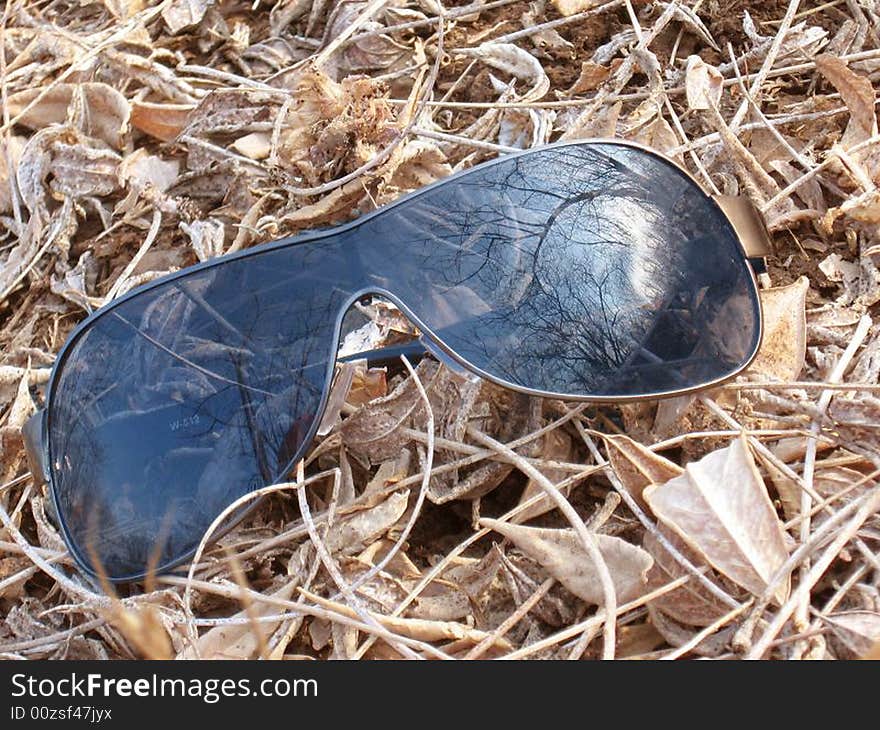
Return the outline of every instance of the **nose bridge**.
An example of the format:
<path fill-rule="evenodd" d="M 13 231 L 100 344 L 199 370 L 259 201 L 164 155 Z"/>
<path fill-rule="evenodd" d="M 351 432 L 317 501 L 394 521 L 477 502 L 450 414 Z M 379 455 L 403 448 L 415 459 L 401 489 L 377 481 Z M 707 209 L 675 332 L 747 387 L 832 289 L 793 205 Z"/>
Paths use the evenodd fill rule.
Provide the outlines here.
<path fill-rule="evenodd" d="M 716 195 L 712 197 L 720 207 L 732 225 L 748 258 L 763 258 L 771 255 L 771 241 L 763 218 L 750 199 L 742 196 L 722 195 Z"/>

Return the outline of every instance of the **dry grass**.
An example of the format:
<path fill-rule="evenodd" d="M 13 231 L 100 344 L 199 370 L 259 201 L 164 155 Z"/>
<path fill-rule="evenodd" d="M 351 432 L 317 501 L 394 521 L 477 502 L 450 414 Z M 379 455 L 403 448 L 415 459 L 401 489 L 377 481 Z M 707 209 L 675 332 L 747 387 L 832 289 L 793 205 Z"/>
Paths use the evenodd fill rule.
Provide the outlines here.
<path fill-rule="evenodd" d="M 0 655 L 17 658 L 216 657 L 709 657 L 844 658 L 866 654 L 880 637 L 880 451 L 880 329 L 873 321 L 880 298 L 876 80 L 880 72 L 880 18 L 859 3 L 581 0 L 460 4 L 281 0 L 277 4 L 190 0 L 8 0 L 0 22 L 0 344 L 0 518 Z M 775 240 L 763 297 L 769 333 L 761 357 L 748 374 L 701 397 L 614 408 L 541 402 L 459 376 L 429 361 L 378 372 L 354 366 L 334 424 L 287 483 L 264 489 L 258 509 L 217 543 L 206 539 L 189 570 L 130 587 L 112 599 L 75 569 L 44 510 L 45 492 L 28 477 L 19 431 L 66 335 L 88 311 L 139 284 L 186 265 L 310 227 L 341 221 L 506 150 L 598 135 L 636 140 L 677 158 L 711 191 L 749 195 L 764 213 Z M 394 310 L 377 303 L 364 311 L 377 322 L 371 342 L 396 342 L 412 331 Z M 702 510 L 700 525 L 688 525 L 681 511 Z M 376 432 L 379 411 L 395 428 Z"/>

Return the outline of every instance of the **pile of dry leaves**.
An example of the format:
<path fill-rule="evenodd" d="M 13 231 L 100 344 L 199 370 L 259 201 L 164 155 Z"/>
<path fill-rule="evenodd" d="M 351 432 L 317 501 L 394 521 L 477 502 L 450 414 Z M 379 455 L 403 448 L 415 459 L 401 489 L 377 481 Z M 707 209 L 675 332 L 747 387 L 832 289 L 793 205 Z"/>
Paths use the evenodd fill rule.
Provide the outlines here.
<path fill-rule="evenodd" d="M 0 654 L 5 657 L 421 657 L 425 658 L 704 657 L 845 658 L 866 655 L 880 638 L 880 391 L 880 189 L 875 81 L 880 75 L 880 17 L 868 2 L 711 0 L 347 0 L 8 0 L 0 12 L 0 484 Z M 414 370 L 347 365 L 323 431 L 298 475 L 270 492 L 245 522 L 201 552 L 188 572 L 159 577 L 110 598 L 76 570 L 45 510 L 45 491 L 28 477 L 20 433 L 68 331 L 90 311 L 133 287 L 185 266 L 307 228 L 350 219 L 453 172 L 506 152 L 562 139 L 615 136 L 640 142 L 679 160 L 711 191 L 749 195 L 765 214 L 775 244 L 762 294 L 768 332 L 760 356 L 745 376 L 700 396 L 623 407 L 573 405 L 514 394 L 425 360 Z M 413 332 L 397 311 L 378 300 L 362 309 L 373 323 L 359 332 L 361 347 L 399 341 Z"/>

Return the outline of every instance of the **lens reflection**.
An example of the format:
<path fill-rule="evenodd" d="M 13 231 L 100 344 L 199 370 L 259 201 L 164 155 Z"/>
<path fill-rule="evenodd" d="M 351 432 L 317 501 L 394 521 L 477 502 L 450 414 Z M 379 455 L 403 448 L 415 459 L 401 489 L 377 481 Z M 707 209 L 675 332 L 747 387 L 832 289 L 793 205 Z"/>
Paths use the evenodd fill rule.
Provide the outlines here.
<path fill-rule="evenodd" d="M 759 339 L 759 313 L 755 285 L 732 229 L 720 211 L 685 174 L 659 157 L 622 144 L 594 143 L 552 147 L 484 166 L 413 196 L 350 227 L 302 243 L 284 242 L 171 279 L 101 311 L 65 351 L 50 392 L 49 431 L 53 486 L 69 542 L 78 559 L 92 568 L 96 559 L 114 580 L 142 576 L 152 556 L 161 569 L 193 552 L 205 529 L 229 503 L 251 490 L 284 478 L 312 431 L 327 385 L 340 316 L 357 295 L 372 291 L 392 297 L 446 347 L 478 371 L 514 387 L 567 397 L 617 398 L 666 394 L 710 383 L 738 371 L 752 356 Z"/>

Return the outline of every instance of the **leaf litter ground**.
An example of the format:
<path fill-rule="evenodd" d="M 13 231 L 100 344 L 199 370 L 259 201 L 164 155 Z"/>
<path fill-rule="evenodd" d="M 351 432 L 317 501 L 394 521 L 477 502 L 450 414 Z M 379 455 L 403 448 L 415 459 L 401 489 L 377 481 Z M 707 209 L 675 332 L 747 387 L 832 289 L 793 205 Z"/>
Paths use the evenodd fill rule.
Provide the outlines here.
<path fill-rule="evenodd" d="M 876 653 L 880 634 L 880 451 L 880 326 L 874 323 L 880 294 L 880 157 L 874 84 L 880 72 L 879 16 L 854 3 L 587 0 L 442 2 L 298 0 L 248 4 L 221 0 L 10 0 L 0 18 L 0 405 L 0 616 L 0 654 L 9 658 L 229 657 L 316 658 L 679 658 L 847 658 Z M 309 228 L 344 221 L 505 151 L 590 136 L 638 140 L 680 161 L 712 192 L 749 195 L 766 217 L 775 247 L 761 282 L 767 332 L 760 356 L 745 376 L 700 396 L 637 405 L 594 407 L 528 398 L 461 375 L 429 360 L 381 369 L 343 365 L 319 439 L 290 482 L 267 489 L 248 518 L 216 543 L 206 539 L 191 567 L 108 593 L 76 571 L 46 510 L 46 492 L 29 477 L 19 430 L 38 402 L 54 355 L 85 313 L 139 285 L 187 265 Z M 358 305 L 344 352 L 405 341 L 415 330 L 393 307 L 378 300 Z"/>

